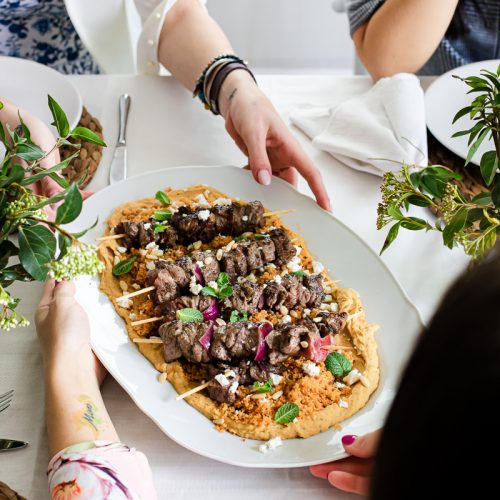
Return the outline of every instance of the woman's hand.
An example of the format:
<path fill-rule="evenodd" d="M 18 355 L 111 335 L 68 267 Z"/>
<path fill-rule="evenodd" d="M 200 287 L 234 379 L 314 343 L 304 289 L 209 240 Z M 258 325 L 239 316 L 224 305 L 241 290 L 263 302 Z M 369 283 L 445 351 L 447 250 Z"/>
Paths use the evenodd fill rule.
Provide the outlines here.
<path fill-rule="evenodd" d="M 35 320 L 43 357 L 46 367 L 57 365 L 59 367 L 65 363 L 74 363 L 94 370 L 99 383 L 104 379 L 106 372 L 104 368 L 92 352 L 90 342 L 90 328 L 87 315 L 75 298 L 75 288 L 73 283 L 50 280 L 46 283 L 43 295 L 36 311 Z"/>
<path fill-rule="evenodd" d="M 344 491 L 361 495 L 367 495 L 369 492 L 373 462 L 381 432 L 381 429 L 361 436 L 347 435 L 342 437 L 342 442 L 347 453 L 352 456 L 344 459 L 329 463 L 310 467 L 311 473 L 315 476 L 323 479 L 327 479 L 332 485 L 339 489 Z"/>
<path fill-rule="evenodd" d="M 270 185 L 272 173 L 296 186 L 299 174 L 305 178 L 314 194 L 319 205 L 327 210 L 331 210 L 330 200 L 324 185 L 321 174 L 302 149 L 271 103 L 258 87 L 247 72 L 239 70 L 235 70 L 225 80 L 220 93 L 219 102 L 220 110 L 226 121 L 226 129 L 242 152 L 248 157 L 249 167 L 256 181 L 264 185 Z"/>

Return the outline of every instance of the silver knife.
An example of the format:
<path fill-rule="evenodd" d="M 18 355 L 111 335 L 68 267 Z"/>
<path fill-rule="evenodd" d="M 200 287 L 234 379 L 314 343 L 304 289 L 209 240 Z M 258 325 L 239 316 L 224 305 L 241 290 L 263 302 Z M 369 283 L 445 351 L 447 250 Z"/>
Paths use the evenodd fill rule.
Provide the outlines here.
<path fill-rule="evenodd" d="M 124 180 L 126 177 L 127 157 L 126 134 L 126 129 L 127 121 L 131 100 L 130 96 L 127 94 L 120 95 L 119 104 L 119 130 L 117 143 L 115 149 L 113 158 L 110 169 L 109 180 L 110 184 Z"/>
<path fill-rule="evenodd" d="M 0 439 L 0 452 L 8 451 L 12 451 L 22 449 L 28 446 L 28 443 L 23 441 L 6 439 Z"/>

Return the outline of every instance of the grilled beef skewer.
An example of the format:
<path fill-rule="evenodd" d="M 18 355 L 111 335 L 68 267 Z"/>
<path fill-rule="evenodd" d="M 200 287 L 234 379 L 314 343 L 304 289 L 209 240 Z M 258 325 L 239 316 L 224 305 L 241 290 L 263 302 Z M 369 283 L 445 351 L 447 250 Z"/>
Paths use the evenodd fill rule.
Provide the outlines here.
<path fill-rule="evenodd" d="M 114 234 L 125 234 L 122 240 L 123 246 L 127 248 L 144 248 L 147 244 L 154 242 L 161 248 L 171 247 L 176 244 L 186 245 L 199 241 L 206 243 L 212 240 L 219 234 L 236 236 L 246 232 L 253 232 L 264 226 L 264 208 L 260 201 L 253 201 L 243 205 L 233 203 L 229 205 L 217 205 L 212 207 L 192 209 L 185 206 L 181 207 L 173 214 L 168 222 L 169 226 L 161 232 L 155 232 L 154 225 L 159 222 L 153 218 L 148 221 L 135 222 L 125 221 L 117 225 L 114 229 Z"/>
<path fill-rule="evenodd" d="M 183 290 L 187 290 L 195 271 L 195 265 L 202 274 L 205 283 L 216 280 L 221 270 L 227 273 L 233 284 L 239 276 L 245 276 L 266 264 L 274 262 L 278 263 L 287 262 L 295 255 L 295 250 L 287 233 L 281 229 L 275 229 L 269 232 L 269 237 L 260 240 L 246 241 L 239 242 L 217 259 L 217 251 L 195 252 L 190 256 L 185 256 L 175 262 L 162 260 L 156 262 L 156 269 L 149 271 L 146 276 L 145 285 L 155 287 L 152 297 L 156 305 L 162 304 L 179 296 Z"/>

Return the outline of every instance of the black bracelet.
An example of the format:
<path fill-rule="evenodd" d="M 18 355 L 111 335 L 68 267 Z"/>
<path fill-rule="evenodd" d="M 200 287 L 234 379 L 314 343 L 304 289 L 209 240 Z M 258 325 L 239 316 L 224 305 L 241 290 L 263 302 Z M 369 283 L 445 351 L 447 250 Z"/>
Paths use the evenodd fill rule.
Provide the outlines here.
<path fill-rule="evenodd" d="M 249 73 L 255 83 L 256 81 L 255 77 L 250 69 L 242 62 L 229 62 L 222 67 L 215 76 L 215 77 L 210 89 L 209 102 L 209 109 L 216 115 L 220 114 L 218 102 L 220 91 L 225 80 L 230 73 L 236 70 L 241 69 Z"/>
<path fill-rule="evenodd" d="M 198 97 L 208 108 L 208 103 L 207 98 L 204 94 L 203 87 L 204 89 L 204 84 L 207 73 L 213 65 L 222 59 L 228 59 L 243 63 L 243 60 L 237 56 L 233 54 L 221 54 L 210 61 L 208 65 L 205 68 L 196 82 L 195 88 L 193 92 L 193 97 Z"/>

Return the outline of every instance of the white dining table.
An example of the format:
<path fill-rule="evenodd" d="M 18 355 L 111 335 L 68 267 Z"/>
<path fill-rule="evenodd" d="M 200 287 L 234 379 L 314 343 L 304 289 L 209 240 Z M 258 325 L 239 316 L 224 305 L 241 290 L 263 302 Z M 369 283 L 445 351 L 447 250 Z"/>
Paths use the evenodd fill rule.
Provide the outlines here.
<path fill-rule="evenodd" d="M 89 189 L 95 191 L 107 186 L 110 162 L 117 134 L 118 97 L 128 92 L 132 98 L 127 137 L 128 145 L 128 176 L 150 171 L 185 165 L 245 165 L 245 159 L 225 131 L 223 120 L 210 114 L 171 77 L 108 76 L 69 76 L 80 93 L 89 112 L 101 121 L 108 146 Z M 331 488 L 326 481 L 312 477 L 307 469 L 245 469 L 217 462 L 197 455 L 176 444 L 139 410 L 120 386 L 109 375 L 103 386 L 104 400 L 122 441 L 144 452 L 150 461 L 159 499 L 244 499 L 267 498 L 275 500 L 312 498 L 346 499 L 355 497 Z M 45 470 L 48 459 L 43 404 L 43 385 L 41 359 L 33 319 L 34 311 L 42 289 L 40 284 L 15 284 L 12 288 L 22 299 L 20 310 L 32 321 L 29 327 L 9 332 L 0 332 L 0 393 L 15 388 L 15 396 L 11 407 L 0 415 L 0 436 L 25 440 L 31 444 L 24 450 L 0 454 L 0 479 L 29 499 L 42 500 L 48 497 Z M 440 234 L 405 231 L 382 258 L 420 312 L 425 322 L 430 318 L 445 290 L 469 262 L 461 250 L 444 248 Z M 377 205 L 380 199 L 380 178 L 349 169 L 329 155 L 314 148 L 309 139 L 292 127 L 293 132 L 322 173 L 333 204 L 333 214 L 357 233 L 367 244 L 378 252 L 385 238 L 385 232 L 377 231 L 375 226 Z M 310 105 L 335 104 L 366 91 L 372 83 L 369 77 L 321 75 L 265 75 L 258 78 L 260 85 L 269 96 L 286 122 L 292 109 Z M 298 189 L 309 194 L 307 186 L 301 181 Z M 424 87 L 430 82 L 422 80 Z"/>

